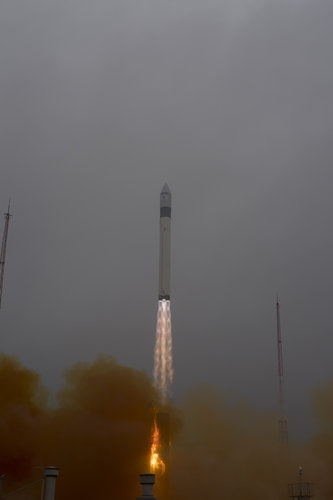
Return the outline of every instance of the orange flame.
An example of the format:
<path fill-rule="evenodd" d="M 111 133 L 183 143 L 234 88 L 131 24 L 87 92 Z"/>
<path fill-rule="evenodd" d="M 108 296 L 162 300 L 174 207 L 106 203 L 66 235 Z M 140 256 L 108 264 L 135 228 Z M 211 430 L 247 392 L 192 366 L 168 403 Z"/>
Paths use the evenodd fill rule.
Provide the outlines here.
<path fill-rule="evenodd" d="M 159 455 L 159 446 L 160 448 L 159 439 L 159 431 L 156 420 L 156 417 L 154 417 L 154 422 L 152 435 L 152 439 L 150 459 L 150 469 L 152 473 L 156 473 L 163 474 L 165 471 L 165 465 Z"/>

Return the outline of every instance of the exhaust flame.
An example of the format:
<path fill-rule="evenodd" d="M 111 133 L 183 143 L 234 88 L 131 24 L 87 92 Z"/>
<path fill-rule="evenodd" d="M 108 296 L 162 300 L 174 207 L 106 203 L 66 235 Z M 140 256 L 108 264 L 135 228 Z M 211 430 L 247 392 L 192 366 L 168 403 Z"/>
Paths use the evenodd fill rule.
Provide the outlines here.
<path fill-rule="evenodd" d="M 166 398 L 170 395 L 173 378 L 172 347 L 170 300 L 159 300 L 158 305 L 155 348 L 154 353 L 154 382 L 155 386 L 160 392 L 162 399 L 162 404 L 166 404 Z M 152 434 L 152 440 L 150 458 L 150 466 L 151 472 L 155 472 L 161 474 L 165 473 L 165 464 L 160 457 L 160 432 L 158 426 L 157 419 L 155 413 Z"/>
<path fill-rule="evenodd" d="M 171 324 L 171 317 L 170 300 L 160 300 L 158 303 L 158 308 L 156 332 L 156 339 L 154 357 L 154 381 L 155 385 L 159 390 L 162 396 L 162 402 L 165 403 L 168 395 L 170 395 L 172 381 L 173 381 L 172 345 Z"/>
<path fill-rule="evenodd" d="M 163 474 L 165 471 L 165 465 L 161 458 L 160 457 L 158 451 L 160 446 L 159 439 L 159 430 L 157 425 L 156 416 L 154 418 L 154 423 L 152 437 L 151 451 L 150 462 L 150 469 L 152 473 L 156 473 Z"/>

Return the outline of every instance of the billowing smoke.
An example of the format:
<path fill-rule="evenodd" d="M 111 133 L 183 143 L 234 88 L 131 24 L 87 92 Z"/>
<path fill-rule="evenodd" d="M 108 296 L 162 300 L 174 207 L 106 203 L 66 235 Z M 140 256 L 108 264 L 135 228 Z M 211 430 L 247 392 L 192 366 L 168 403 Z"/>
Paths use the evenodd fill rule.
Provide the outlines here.
<path fill-rule="evenodd" d="M 57 484 L 57 496 L 63 500 L 78 498 L 82 499 L 131 498 L 138 496 L 138 474 L 148 469 L 149 449 L 153 404 L 157 397 L 155 388 L 146 374 L 120 365 L 111 358 L 102 357 L 92 364 L 77 364 L 65 373 L 65 384 L 58 395 L 58 407 L 54 409 L 47 408 L 45 390 L 41 387 L 39 375 L 22 367 L 17 360 L 1 356 L 0 361 L 0 380 L 1 384 L 0 405 L 0 473 L 6 473 L 4 492 L 14 489 L 18 485 L 33 479 L 41 473 L 36 467 L 43 465 L 58 465 L 61 471 Z"/>
<path fill-rule="evenodd" d="M 58 406 L 54 408 L 47 407 L 47 391 L 41 386 L 39 375 L 21 366 L 16 359 L 0 355 L 0 473 L 5 473 L 4 493 L 41 476 L 40 466 L 55 465 L 61 467 L 56 489 L 56 499 L 104 500 L 108 498 L 135 499 L 140 493 L 138 474 L 149 471 L 149 448 L 155 401 L 159 398 L 154 385 L 145 373 L 119 365 L 113 358 L 101 357 L 91 364 L 77 364 L 66 372 L 64 385 L 58 394 Z M 316 498 L 331 500 L 333 496 L 333 481 L 331 473 L 333 466 L 333 384 L 324 388 L 314 396 L 313 402 L 321 432 L 305 443 L 281 447 L 277 441 L 276 415 L 259 413 L 245 404 L 232 406 L 226 403 L 219 393 L 208 387 L 198 387 L 189 393 L 179 409 L 165 408 L 172 422 L 172 446 L 169 465 L 169 488 L 158 484 L 155 493 L 162 500 L 197 500 L 211 496 L 227 500 L 245 497 L 251 500 L 274 500 L 287 498 L 287 483 L 297 481 L 298 466 L 303 465 L 305 481 L 314 481 Z M 27 490 L 22 498 L 34 500 L 39 497 L 36 491 Z"/>

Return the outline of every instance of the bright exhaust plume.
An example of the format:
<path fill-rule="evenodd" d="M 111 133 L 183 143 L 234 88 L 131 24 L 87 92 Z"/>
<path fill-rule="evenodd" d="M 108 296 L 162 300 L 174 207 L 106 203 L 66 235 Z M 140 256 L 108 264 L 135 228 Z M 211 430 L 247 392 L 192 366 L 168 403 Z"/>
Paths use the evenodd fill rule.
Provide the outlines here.
<path fill-rule="evenodd" d="M 173 380 L 172 340 L 171 323 L 171 315 L 170 300 L 159 300 L 158 304 L 158 308 L 156 332 L 156 338 L 154 356 L 154 383 L 156 387 L 160 392 L 162 399 L 162 403 L 165 404 L 167 397 L 171 395 L 171 388 Z"/>

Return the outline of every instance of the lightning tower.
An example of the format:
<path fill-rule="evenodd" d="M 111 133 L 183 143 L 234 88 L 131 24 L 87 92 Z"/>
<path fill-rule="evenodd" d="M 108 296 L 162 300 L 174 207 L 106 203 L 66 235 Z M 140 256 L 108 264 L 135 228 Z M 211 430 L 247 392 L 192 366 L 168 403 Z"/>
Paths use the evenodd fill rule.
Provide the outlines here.
<path fill-rule="evenodd" d="M 299 483 L 289 483 L 288 487 L 289 493 L 289 498 L 293 500 L 310 500 L 314 496 L 314 492 L 313 483 L 303 482 L 303 469 L 300 465 L 299 470 Z"/>
<path fill-rule="evenodd" d="M 8 234 L 9 222 L 11 216 L 10 211 L 10 202 L 9 202 L 7 211 L 4 215 L 5 219 L 5 223 L 3 236 L 1 248 L 0 261 L 0 308 L 1 310 L 2 300 L 3 285 L 4 275 L 5 263 L 6 251 Z"/>
<path fill-rule="evenodd" d="M 284 392 L 283 362 L 282 351 L 282 338 L 281 334 L 280 311 L 280 306 L 278 296 L 277 298 L 276 306 L 277 328 L 277 339 L 278 361 L 278 377 L 279 399 L 279 410 L 280 414 L 278 422 L 278 438 L 280 443 L 284 445 L 288 445 L 288 424 L 285 411 Z"/>

